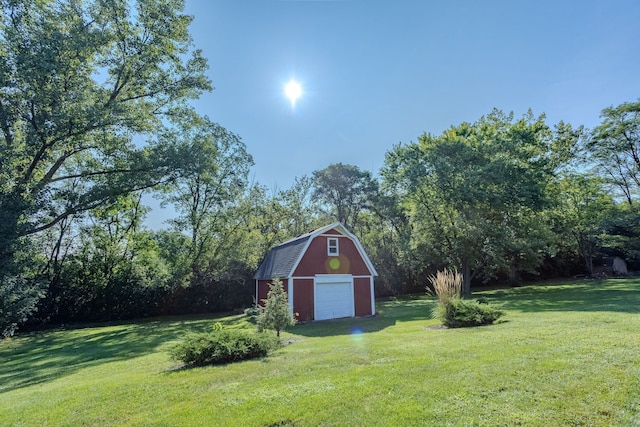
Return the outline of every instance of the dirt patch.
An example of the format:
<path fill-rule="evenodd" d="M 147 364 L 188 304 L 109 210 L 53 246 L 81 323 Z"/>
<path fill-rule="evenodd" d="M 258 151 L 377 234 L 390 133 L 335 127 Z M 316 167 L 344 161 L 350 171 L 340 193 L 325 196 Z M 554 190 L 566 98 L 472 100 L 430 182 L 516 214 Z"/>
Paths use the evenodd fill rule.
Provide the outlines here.
<path fill-rule="evenodd" d="M 447 326 L 443 325 L 444 324 L 440 324 L 438 325 L 433 325 L 425 327 L 425 329 L 434 330 L 448 329 Z"/>

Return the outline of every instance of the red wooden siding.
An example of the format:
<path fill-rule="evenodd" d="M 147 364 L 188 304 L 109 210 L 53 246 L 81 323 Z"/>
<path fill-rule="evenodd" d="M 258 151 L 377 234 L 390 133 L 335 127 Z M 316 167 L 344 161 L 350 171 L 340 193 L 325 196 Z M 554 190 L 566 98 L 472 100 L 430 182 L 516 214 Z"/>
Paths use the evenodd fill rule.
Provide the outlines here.
<path fill-rule="evenodd" d="M 356 317 L 367 316 L 372 315 L 371 307 L 370 278 L 354 278 L 354 292 L 355 314 Z"/>
<path fill-rule="evenodd" d="M 264 306 L 263 300 L 266 300 L 269 289 L 269 283 L 271 283 L 271 279 L 259 279 L 258 282 L 258 305 Z M 281 279 L 282 280 L 283 288 L 288 295 L 287 279 Z"/>
<path fill-rule="evenodd" d="M 293 289 L 294 289 L 293 297 L 294 315 L 296 315 L 296 320 L 301 321 L 308 321 L 313 320 L 314 316 L 313 310 L 314 310 L 314 279 L 294 279 Z"/>
<path fill-rule="evenodd" d="M 369 275 L 371 274 L 352 240 L 345 237 L 339 237 L 339 257 L 329 257 L 327 254 L 327 236 L 318 236 L 312 241 L 297 267 L 293 276 L 313 276 L 317 274 L 338 274 Z"/>

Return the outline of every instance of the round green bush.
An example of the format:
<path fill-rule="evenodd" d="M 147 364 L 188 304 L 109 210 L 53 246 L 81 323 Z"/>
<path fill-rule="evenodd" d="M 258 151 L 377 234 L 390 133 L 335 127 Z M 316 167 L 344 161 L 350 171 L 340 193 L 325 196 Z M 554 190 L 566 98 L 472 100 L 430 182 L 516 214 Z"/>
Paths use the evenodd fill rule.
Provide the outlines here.
<path fill-rule="evenodd" d="M 433 312 L 434 317 L 440 319 L 445 326 L 453 328 L 459 327 L 478 326 L 492 324 L 504 314 L 503 312 L 490 304 L 483 302 L 471 300 L 466 300 L 458 298 L 453 298 L 444 303 L 439 303 Z"/>
<path fill-rule="evenodd" d="M 180 361 L 189 366 L 199 366 L 228 363 L 266 356 L 271 351 L 277 348 L 281 345 L 279 340 L 274 335 L 231 329 L 233 330 L 219 330 L 207 333 L 190 334 L 185 337 L 183 341 L 173 346 L 169 351 L 172 360 Z"/>

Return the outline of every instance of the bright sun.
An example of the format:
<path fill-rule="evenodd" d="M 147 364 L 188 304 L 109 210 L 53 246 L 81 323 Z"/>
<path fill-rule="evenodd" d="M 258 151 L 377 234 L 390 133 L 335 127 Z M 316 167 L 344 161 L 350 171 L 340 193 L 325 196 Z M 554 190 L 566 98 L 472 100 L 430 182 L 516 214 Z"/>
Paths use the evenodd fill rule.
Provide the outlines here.
<path fill-rule="evenodd" d="M 298 98 L 302 95 L 302 89 L 299 83 L 294 80 L 291 80 L 286 84 L 284 89 L 285 91 L 285 95 L 290 99 L 292 107 L 295 107 L 295 103 Z"/>

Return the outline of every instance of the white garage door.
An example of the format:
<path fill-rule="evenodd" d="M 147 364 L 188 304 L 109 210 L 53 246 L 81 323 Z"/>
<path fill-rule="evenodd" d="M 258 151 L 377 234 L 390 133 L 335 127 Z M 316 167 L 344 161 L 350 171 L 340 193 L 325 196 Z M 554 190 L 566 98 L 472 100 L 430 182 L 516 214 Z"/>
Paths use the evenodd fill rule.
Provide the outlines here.
<path fill-rule="evenodd" d="M 315 280 L 315 320 L 321 320 L 354 316 L 353 285 L 353 278 L 349 275 L 330 275 L 328 276 L 317 276 Z"/>

